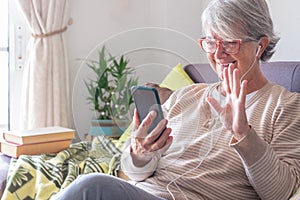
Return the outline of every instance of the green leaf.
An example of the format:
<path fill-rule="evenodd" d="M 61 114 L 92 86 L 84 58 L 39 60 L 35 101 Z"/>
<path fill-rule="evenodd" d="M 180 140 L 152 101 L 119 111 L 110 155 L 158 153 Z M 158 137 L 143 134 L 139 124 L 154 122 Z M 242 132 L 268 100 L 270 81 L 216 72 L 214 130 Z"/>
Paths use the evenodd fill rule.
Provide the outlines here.
<path fill-rule="evenodd" d="M 104 45 L 98 52 L 98 60 L 86 60 L 86 64 L 88 68 L 92 70 L 95 74 L 95 79 L 88 78 L 85 82 L 86 87 L 89 95 L 86 99 L 88 103 L 93 105 L 93 109 L 99 113 L 97 119 L 111 119 L 115 117 L 120 118 L 127 113 L 131 103 L 133 102 L 130 90 L 133 85 L 137 85 L 138 78 L 133 76 L 135 71 L 129 65 L 129 60 L 122 55 L 118 58 L 110 54 L 107 50 Z"/>

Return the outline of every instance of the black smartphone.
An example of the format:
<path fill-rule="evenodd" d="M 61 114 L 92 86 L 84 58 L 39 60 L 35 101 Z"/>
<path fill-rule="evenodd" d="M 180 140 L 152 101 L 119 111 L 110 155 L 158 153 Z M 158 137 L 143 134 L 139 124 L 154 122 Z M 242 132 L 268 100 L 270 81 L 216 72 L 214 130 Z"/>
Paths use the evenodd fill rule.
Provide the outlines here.
<path fill-rule="evenodd" d="M 138 113 L 138 117 L 140 122 L 147 116 L 150 111 L 154 110 L 157 114 L 148 131 L 149 134 L 164 117 L 163 114 L 159 97 L 157 90 L 155 88 L 142 86 L 135 86 L 131 88 L 131 91 L 135 105 L 136 108 Z"/>

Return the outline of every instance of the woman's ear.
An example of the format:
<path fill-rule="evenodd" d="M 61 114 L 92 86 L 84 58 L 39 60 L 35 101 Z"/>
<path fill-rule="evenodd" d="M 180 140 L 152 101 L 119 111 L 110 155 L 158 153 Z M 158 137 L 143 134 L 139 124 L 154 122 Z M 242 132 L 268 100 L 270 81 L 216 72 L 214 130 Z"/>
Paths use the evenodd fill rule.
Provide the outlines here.
<path fill-rule="evenodd" d="M 265 36 L 264 36 L 260 38 L 259 47 L 256 54 L 257 57 L 260 58 L 264 51 L 267 47 L 269 43 L 269 38 Z"/>

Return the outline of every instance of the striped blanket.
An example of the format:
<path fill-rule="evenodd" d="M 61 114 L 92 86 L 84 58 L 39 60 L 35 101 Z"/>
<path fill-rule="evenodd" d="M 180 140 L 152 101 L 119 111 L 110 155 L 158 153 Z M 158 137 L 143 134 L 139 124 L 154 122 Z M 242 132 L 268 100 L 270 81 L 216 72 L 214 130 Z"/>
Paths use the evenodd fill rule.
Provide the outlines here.
<path fill-rule="evenodd" d="M 45 200 L 50 198 L 54 194 L 66 187 L 75 179 L 80 175 L 95 172 L 104 173 L 112 175 L 116 175 L 120 165 L 120 158 L 121 154 L 120 145 L 111 140 L 104 137 L 97 137 L 92 141 L 86 141 L 72 144 L 69 148 L 56 154 L 45 154 L 37 156 L 21 156 L 17 159 L 12 159 L 9 170 L 6 188 L 1 200 L 22 199 L 41 199 Z"/>

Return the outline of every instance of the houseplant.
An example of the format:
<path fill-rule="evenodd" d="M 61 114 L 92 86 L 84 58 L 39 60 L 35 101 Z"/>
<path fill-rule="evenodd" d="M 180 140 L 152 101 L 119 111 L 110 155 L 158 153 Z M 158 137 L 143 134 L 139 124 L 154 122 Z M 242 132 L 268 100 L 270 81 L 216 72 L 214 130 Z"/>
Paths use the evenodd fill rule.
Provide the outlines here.
<path fill-rule="evenodd" d="M 96 119 L 92 121 L 92 126 L 90 130 L 90 135 L 100 135 L 119 136 L 122 132 L 122 127 L 126 127 L 129 123 L 128 115 L 130 107 L 133 102 L 132 96 L 130 91 L 131 87 L 137 85 L 138 79 L 134 74 L 134 69 L 128 65 L 129 61 L 122 55 L 118 58 L 111 55 L 104 46 L 98 52 L 98 60 L 87 60 L 86 65 L 95 73 L 95 77 L 84 81 L 89 95 L 87 98 L 88 103 L 91 105 L 91 109 L 95 111 Z"/>

